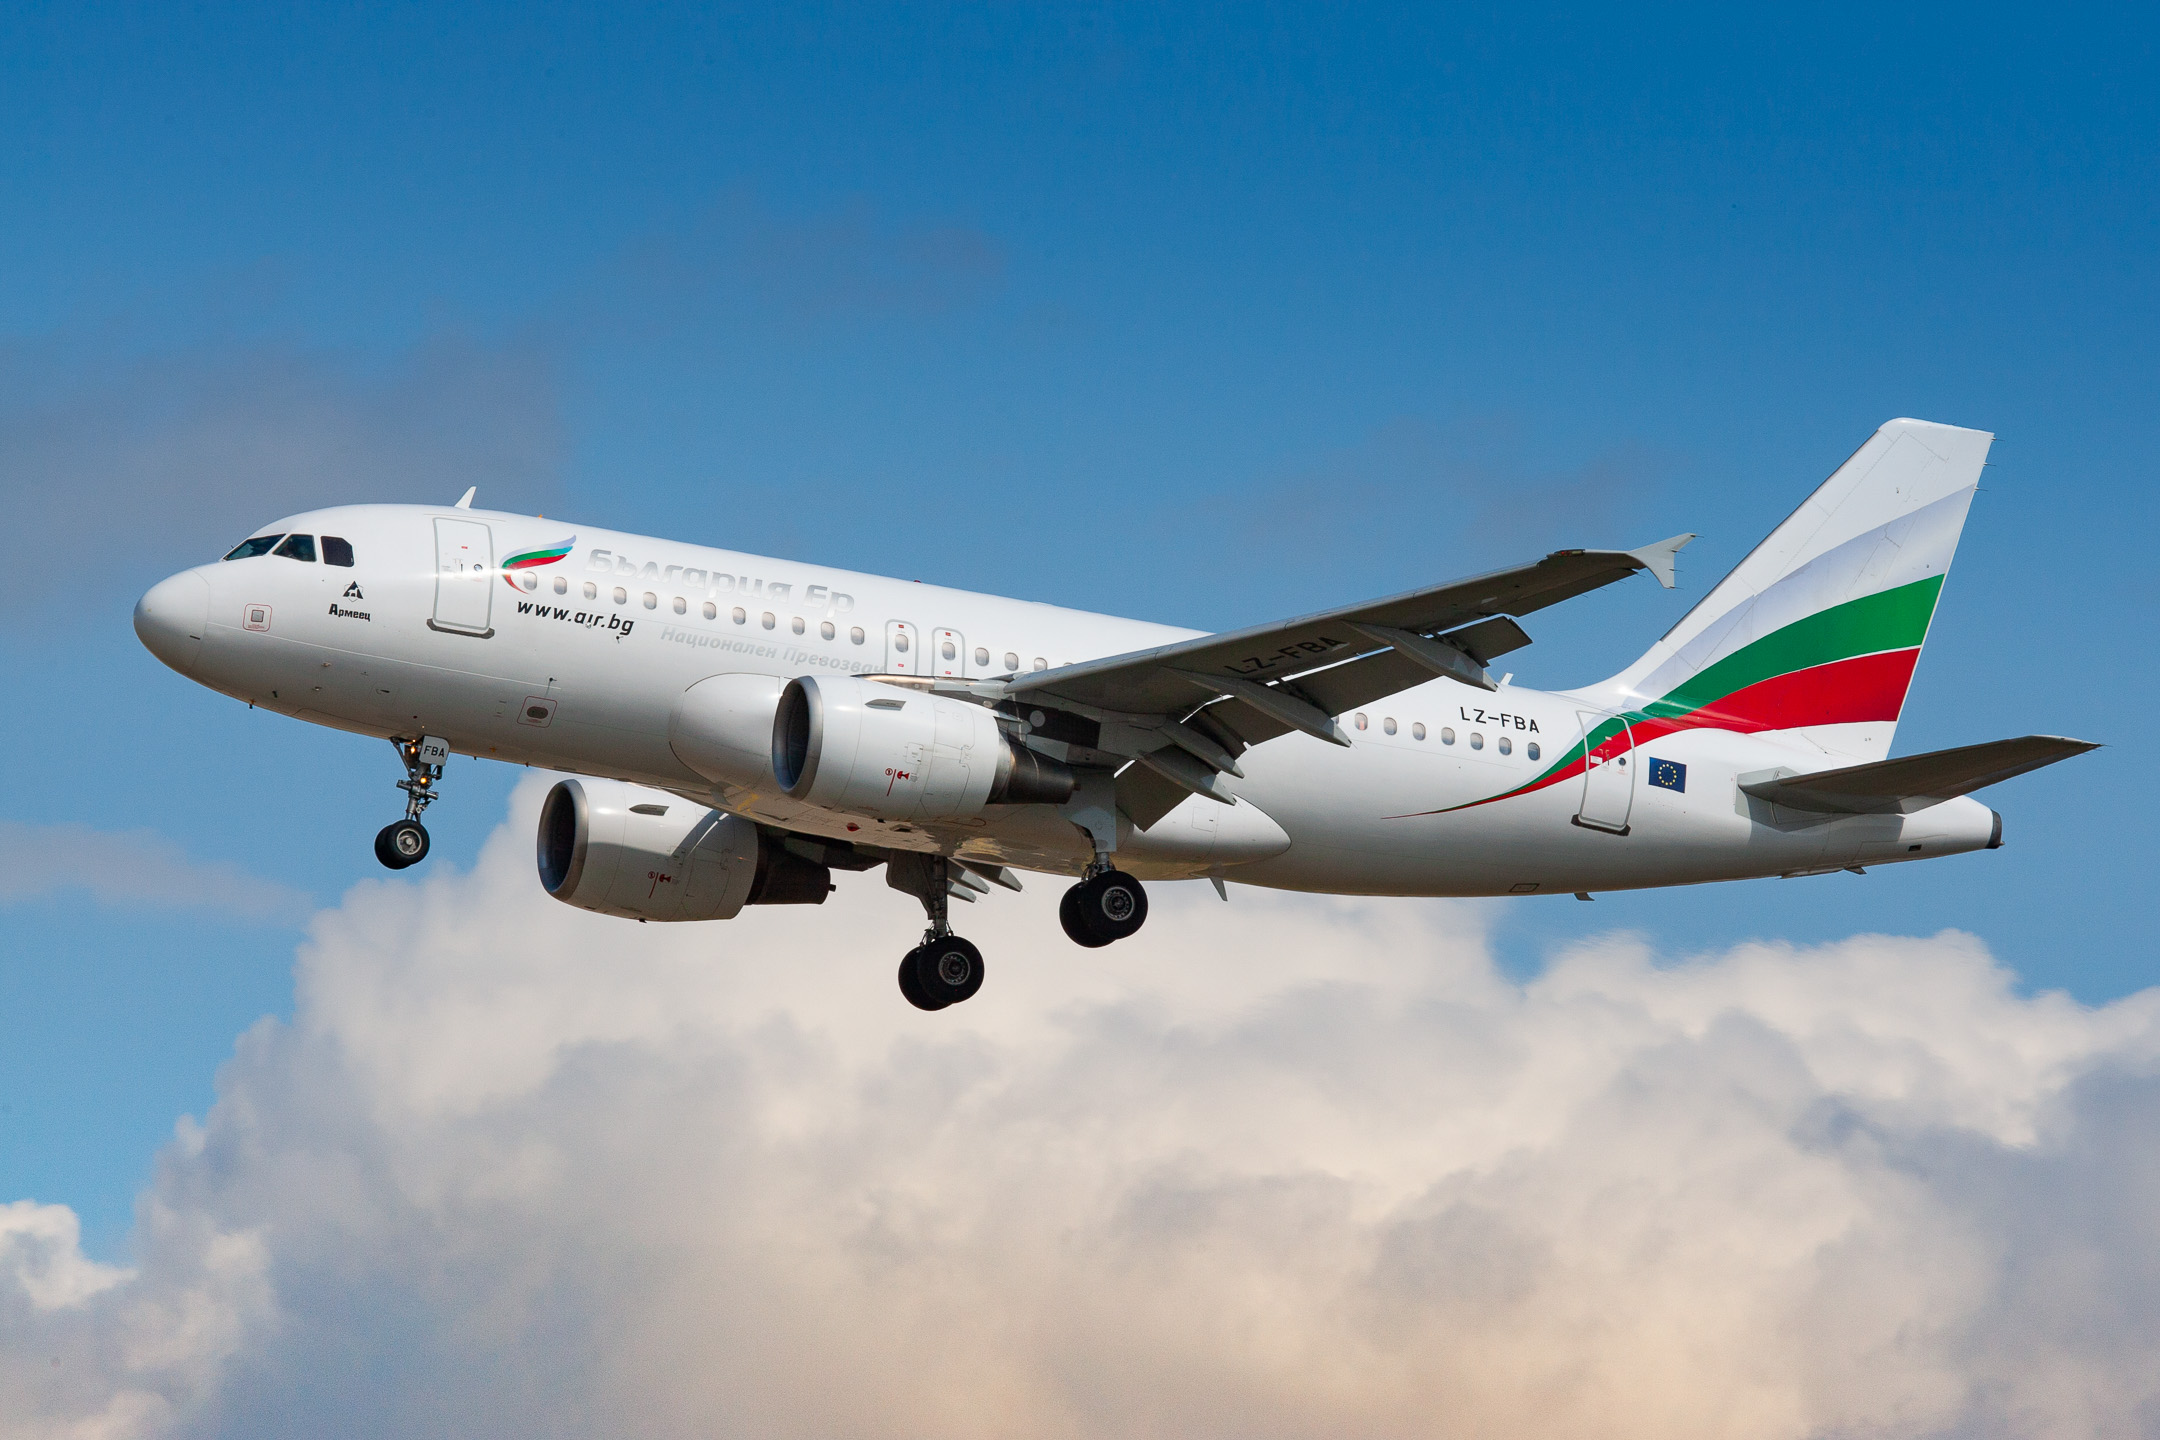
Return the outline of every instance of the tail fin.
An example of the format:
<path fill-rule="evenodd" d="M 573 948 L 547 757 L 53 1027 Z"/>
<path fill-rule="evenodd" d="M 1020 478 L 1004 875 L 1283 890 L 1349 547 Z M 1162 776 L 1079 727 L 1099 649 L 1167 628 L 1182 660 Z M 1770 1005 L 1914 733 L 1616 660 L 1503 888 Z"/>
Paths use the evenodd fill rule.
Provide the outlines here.
<path fill-rule="evenodd" d="M 1871 761 L 1887 756 L 1907 691 L 1993 437 L 1988 433 L 1902 418 L 1885 424 L 1643 657 L 1596 690 L 1658 731 L 1689 728 L 1793 732 L 1833 755 Z"/>

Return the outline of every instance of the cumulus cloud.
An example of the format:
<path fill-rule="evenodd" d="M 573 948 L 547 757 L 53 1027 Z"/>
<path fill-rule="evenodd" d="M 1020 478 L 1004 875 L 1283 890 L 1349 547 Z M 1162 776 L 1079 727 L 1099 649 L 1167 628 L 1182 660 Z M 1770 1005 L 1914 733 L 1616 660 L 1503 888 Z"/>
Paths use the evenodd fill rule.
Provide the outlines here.
<path fill-rule="evenodd" d="M 298 960 L 296 1014 L 244 1035 L 203 1124 L 184 1122 L 142 1203 L 132 1277 L 87 1268 L 49 1219 L 37 1253 L 0 1247 L 0 1399 L 14 1434 L 848 1435 L 2110 1435 L 2154 1430 L 2160 1399 L 2148 1352 L 2160 1296 L 2160 991 L 2089 1009 L 2059 995 L 2023 996 L 1977 940 L 1953 933 L 1667 958 L 1624 936 L 1576 947 L 1526 985 L 1495 970 L 1478 905 L 1327 900 L 1164 886 L 1142 937 L 1083 953 L 1057 935 L 1050 880 L 964 912 L 992 967 L 976 1001 L 927 1017 L 900 1002 L 890 972 L 920 913 L 867 876 L 821 910 L 751 911 L 724 926 L 634 926 L 563 909 L 537 891 L 528 840 L 541 789 L 529 784 L 474 870 L 367 882 L 318 918 Z"/>
<path fill-rule="evenodd" d="M 194 862 L 173 842 L 148 830 L 109 832 L 73 823 L 46 825 L 0 820 L 0 905 L 57 893 L 85 892 L 101 903 L 128 906 L 206 908 L 253 920 L 296 923 L 307 916 L 311 901 L 304 893 L 254 874 L 228 862 Z"/>

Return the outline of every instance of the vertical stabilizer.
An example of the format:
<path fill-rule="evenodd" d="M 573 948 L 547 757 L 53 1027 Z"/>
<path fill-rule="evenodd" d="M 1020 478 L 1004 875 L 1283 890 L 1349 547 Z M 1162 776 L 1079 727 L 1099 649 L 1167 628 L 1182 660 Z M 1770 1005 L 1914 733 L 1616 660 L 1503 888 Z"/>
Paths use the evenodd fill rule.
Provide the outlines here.
<path fill-rule="evenodd" d="M 1993 436 L 1985 432 L 1899 418 L 1886 424 L 1633 666 L 1588 693 L 1650 724 L 1652 734 L 1688 728 L 1789 732 L 1834 756 L 1876 761 L 1886 755 Z"/>

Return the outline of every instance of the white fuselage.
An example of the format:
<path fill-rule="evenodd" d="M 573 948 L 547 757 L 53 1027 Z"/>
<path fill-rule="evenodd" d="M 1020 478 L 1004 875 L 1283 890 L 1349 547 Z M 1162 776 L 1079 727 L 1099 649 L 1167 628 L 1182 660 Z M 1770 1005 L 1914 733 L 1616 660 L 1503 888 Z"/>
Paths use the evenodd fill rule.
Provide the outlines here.
<path fill-rule="evenodd" d="M 993 807 L 981 818 L 900 825 L 801 805 L 768 786 L 717 784 L 679 758 L 669 731 L 682 695 L 718 674 L 984 677 L 1087 660 L 1190 638 L 1196 631 L 498 512 L 381 505 L 318 510 L 265 529 L 349 540 L 351 567 L 267 556 L 204 565 L 162 583 L 146 639 L 166 663 L 215 690 L 301 719 L 378 737 L 435 735 L 473 756 L 647 784 L 796 831 L 903 849 L 939 850 L 1031 869 L 1078 874 L 1092 853 L 1085 835 L 1049 805 Z M 1960 798 L 1907 815 L 1829 816 L 1778 810 L 1739 791 L 1740 777 L 1850 764 L 1795 736 L 1696 729 L 1657 739 L 1635 761 L 1482 805 L 1530 781 L 1581 737 L 1585 717 L 1617 706 L 1619 696 L 1471 686 L 1442 678 L 1341 718 L 1348 749 L 1291 732 L 1244 754 L 1235 807 L 1193 796 L 1152 827 L 1122 836 L 1118 864 L 1145 879 L 1216 875 L 1276 888 L 1356 894 L 1475 895 L 1611 890 L 1803 872 L 1927 857 L 1985 847 L 1998 825 L 1987 806 Z M 471 534 L 485 582 L 444 585 L 443 534 Z M 575 537 L 564 558 L 499 573 L 513 556 L 557 547 Z M 1684 788 L 1650 782 L 1653 761 L 1685 768 Z"/>

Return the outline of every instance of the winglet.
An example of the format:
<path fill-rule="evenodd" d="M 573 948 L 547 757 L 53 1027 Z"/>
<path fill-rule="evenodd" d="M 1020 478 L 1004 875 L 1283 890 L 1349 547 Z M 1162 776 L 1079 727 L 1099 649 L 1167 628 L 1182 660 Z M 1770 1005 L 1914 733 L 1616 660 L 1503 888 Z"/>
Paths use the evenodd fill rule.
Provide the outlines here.
<path fill-rule="evenodd" d="M 477 485 L 468 488 L 458 501 L 454 504 L 453 508 L 464 509 L 470 509 L 477 492 Z"/>
<path fill-rule="evenodd" d="M 1678 552 L 1698 536 L 1687 532 L 1635 550 L 1625 552 L 1653 574 L 1665 589 L 1674 589 L 1676 584 L 1676 557 Z"/>

